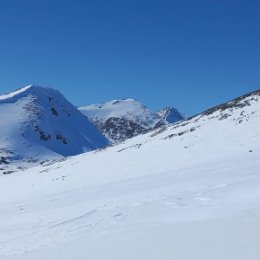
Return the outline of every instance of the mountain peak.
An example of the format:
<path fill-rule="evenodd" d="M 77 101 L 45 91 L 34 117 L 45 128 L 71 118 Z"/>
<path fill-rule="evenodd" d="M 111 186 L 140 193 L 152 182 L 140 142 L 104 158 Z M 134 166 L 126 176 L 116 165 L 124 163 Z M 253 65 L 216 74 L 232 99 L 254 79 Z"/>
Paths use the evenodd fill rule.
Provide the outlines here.
<path fill-rule="evenodd" d="M 104 103 L 98 104 L 88 105 L 90 106 L 79 107 L 79 110 L 92 121 L 97 128 L 109 139 L 113 142 L 118 142 L 146 132 L 164 124 L 164 120 L 156 113 L 150 110 L 145 106 L 135 99 L 131 98 L 124 99 L 112 100 Z"/>
<path fill-rule="evenodd" d="M 3 102 L 16 102 L 19 98 L 28 96 L 29 95 L 43 96 L 44 95 L 62 95 L 59 91 L 49 87 L 45 87 L 37 85 L 27 85 L 27 86 L 20 88 L 13 92 L 6 94 L 0 96 L 0 101 Z"/>
<path fill-rule="evenodd" d="M 178 110 L 172 107 L 168 107 L 158 113 L 152 111 L 137 100 L 132 98 L 126 98 L 124 99 L 112 100 L 104 103 L 89 105 L 90 106 L 79 107 L 79 109 L 83 114 L 87 116 L 92 123 L 110 140 L 115 143 L 122 141 L 140 134 L 143 134 L 160 126 L 167 125 L 165 124 L 176 122 L 183 119 L 183 117 L 178 111 Z"/>
<path fill-rule="evenodd" d="M 131 98 L 126 98 L 128 99 L 119 99 L 111 100 L 106 102 L 84 106 L 80 107 L 79 110 L 84 114 L 92 118 L 97 117 L 103 120 L 107 120 L 109 118 L 113 117 L 117 118 L 122 117 L 134 117 L 138 114 L 143 113 L 148 113 L 148 109 L 135 99 Z"/>
<path fill-rule="evenodd" d="M 48 156 L 51 154 L 57 157 L 64 156 L 74 155 L 106 146 L 109 142 L 84 115 L 81 114 L 59 91 L 49 88 L 33 85 L 29 85 L 6 95 L 0 96 L 0 112 L 2 116 L 0 124 L 0 156 L 6 157 L 6 151 L 10 151 L 9 156 L 14 157 L 13 153 L 16 153 L 15 157 L 25 161 L 32 157 L 34 161 L 38 158 L 42 158 L 44 154 Z"/>
<path fill-rule="evenodd" d="M 184 119 L 184 116 L 175 108 L 171 106 L 167 106 L 169 107 L 166 107 L 158 112 L 158 115 L 163 118 L 166 122 L 170 123 L 174 123 L 176 122 Z"/>

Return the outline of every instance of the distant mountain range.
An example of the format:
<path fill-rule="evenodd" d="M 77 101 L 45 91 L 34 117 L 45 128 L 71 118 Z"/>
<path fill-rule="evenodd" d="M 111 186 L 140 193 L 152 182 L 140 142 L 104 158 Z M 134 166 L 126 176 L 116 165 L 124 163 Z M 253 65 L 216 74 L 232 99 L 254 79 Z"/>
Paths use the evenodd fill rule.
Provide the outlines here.
<path fill-rule="evenodd" d="M 242 96 L 231 101 L 209 109 L 198 115 L 194 116 L 194 120 L 184 118 L 178 110 L 172 107 L 167 107 L 158 112 L 154 112 L 134 99 L 113 100 L 104 103 L 91 105 L 77 108 L 67 101 L 59 91 L 49 88 L 31 85 L 0 97 L 0 111 L 1 115 L 0 126 L 0 173 L 11 173 L 18 170 L 22 170 L 34 165 L 45 164 L 71 156 L 106 147 L 112 144 L 119 143 L 135 136 L 153 131 L 152 136 L 170 128 L 179 129 L 179 133 L 169 134 L 168 138 L 184 135 L 195 130 L 201 126 L 197 122 L 203 120 L 203 124 L 208 127 L 208 131 L 212 131 L 211 124 L 212 118 L 219 119 L 215 123 L 231 117 L 236 125 L 249 121 L 260 112 L 250 108 L 252 104 L 259 103 L 259 90 Z M 187 131 L 187 125 L 191 125 Z"/>
<path fill-rule="evenodd" d="M 83 114 L 87 116 L 90 121 L 113 143 L 117 143 L 133 137 L 147 132 L 155 129 L 161 126 L 176 122 L 185 119 L 178 111 L 178 110 L 171 107 L 168 107 L 158 112 L 154 112 L 149 109 L 141 104 L 141 103 L 134 99 L 122 99 L 120 100 L 114 100 L 99 104 L 95 104 L 78 108 Z"/>
<path fill-rule="evenodd" d="M 0 96 L 0 111 L 1 115 L 0 128 L 0 171 L 6 173 L 10 173 L 15 170 L 25 169 L 29 165 L 45 164 L 55 160 L 59 160 L 67 156 L 75 155 L 107 146 L 112 143 L 123 141 L 136 135 L 145 133 L 158 127 L 167 124 L 167 119 L 152 111 L 147 108 L 134 99 L 116 100 L 101 104 L 92 105 L 84 107 L 78 109 L 65 99 L 59 91 L 49 88 L 34 85 L 30 85 L 8 94 Z"/>

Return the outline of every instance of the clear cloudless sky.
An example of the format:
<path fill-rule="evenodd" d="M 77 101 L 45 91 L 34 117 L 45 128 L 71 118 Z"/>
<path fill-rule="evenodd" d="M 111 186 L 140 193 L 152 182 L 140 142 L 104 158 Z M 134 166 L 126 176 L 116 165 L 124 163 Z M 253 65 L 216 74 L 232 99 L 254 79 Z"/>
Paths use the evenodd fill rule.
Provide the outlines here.
<path fill-rule="evenodd" d="M 120 98 L 133 97 L 154 110 L 172 104 L 185 114 L 191 115 L 209 107 L 256 89 L 260 88 L 260 1 L 241 0 L 182 0 L 91 0 L 0 0 L 0 93 L 10 92 L 25 85 L 32 84 L 48 86 L 58 89 L 75 105 L 82 105 Z"/>

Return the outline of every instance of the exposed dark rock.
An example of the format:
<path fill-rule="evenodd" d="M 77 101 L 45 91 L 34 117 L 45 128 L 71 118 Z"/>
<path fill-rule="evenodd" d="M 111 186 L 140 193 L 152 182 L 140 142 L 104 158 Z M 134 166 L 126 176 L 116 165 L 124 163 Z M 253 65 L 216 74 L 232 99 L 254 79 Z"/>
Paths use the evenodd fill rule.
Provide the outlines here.
<path fill-rule="evenodd" d="M 67 144 L 70 142 L 68 140 L 59 133 L 59 134 L 56 135 L 56 140 L 61 141 L 62 141 L 63 144 Z"/>
<path fill-rule="evenodd" d="M 51 110 L 53 114 L 53 115 L 58 116 L 59 116 L 59 114 L 55 108 L 53 107 L 52 106 Z"/>
<path fill-rule="evenodd" d="M 119 141 L 123 141 L 129 138 L 131 138 L 140 134 L 142 134 L 146 133 L 152 129 L 147 129 L 143 127 L 139 124 L 128 119 L 122 118 L 113 118 L 113 117 L 108 119 L 105 123 L 100 123 L 97 121 L 93 121 L 93 122 L 98 129 L 107 136 L 109 136 L 112 140 Z M 162 123 L 164 122 L 158 122 L 158 123 L 153 129 L 157 128 L 165 124 Z"/>
<path fill-rule="evenodd" d="M 38 127 L 40 126 L 35 125 L 34 127 L 34 131 L 38 132 L 40 135 L 40 139 L 46 141 L 50 140 L 51 139 L 51 135 L 49 134 L 44 133 L 44 131 L 43 130 Z"/>

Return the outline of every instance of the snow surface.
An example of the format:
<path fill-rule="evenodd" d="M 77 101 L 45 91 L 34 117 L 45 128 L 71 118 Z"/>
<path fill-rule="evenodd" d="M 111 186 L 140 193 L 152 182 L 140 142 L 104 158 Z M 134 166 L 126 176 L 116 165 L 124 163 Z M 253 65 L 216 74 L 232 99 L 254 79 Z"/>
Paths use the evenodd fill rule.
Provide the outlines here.
<path fill-rule="evenodd" d="M 13 161 L 20 161 L 22 165 L 40 160 L 60 158 L 63 156 L 73 155 L 103 147 L 107 145 L 108 141 L 86 118 L 57 91 L 53 89 L 30 85 L 14 92 L 0 97 L 0 111 L 1 115 L 0 128 L 0 157 L 4 157 L 7 162 L 0 170 L 7 172 L 5 168 L 9 168 Z"/>
<path fill-rule="evenodd" d="M 208 260 L 258 260 L 260 253 L 260 177 L 259 173 L 260 165 L 260 91 L 233 103 L 214 109 L 170 127 L 163 127 L 152 132 L 130 139 L 119 145 L 69 158 L 65 161 L 46 166 L 39 166 L 17 173 L 0 177 L 0 260 L 43 260 L 50 259 L 75 260 L 79 259 L 106 260 L 130 260 L 134 259 L 147 260 L 189 260 L 193 259 Z"/>

